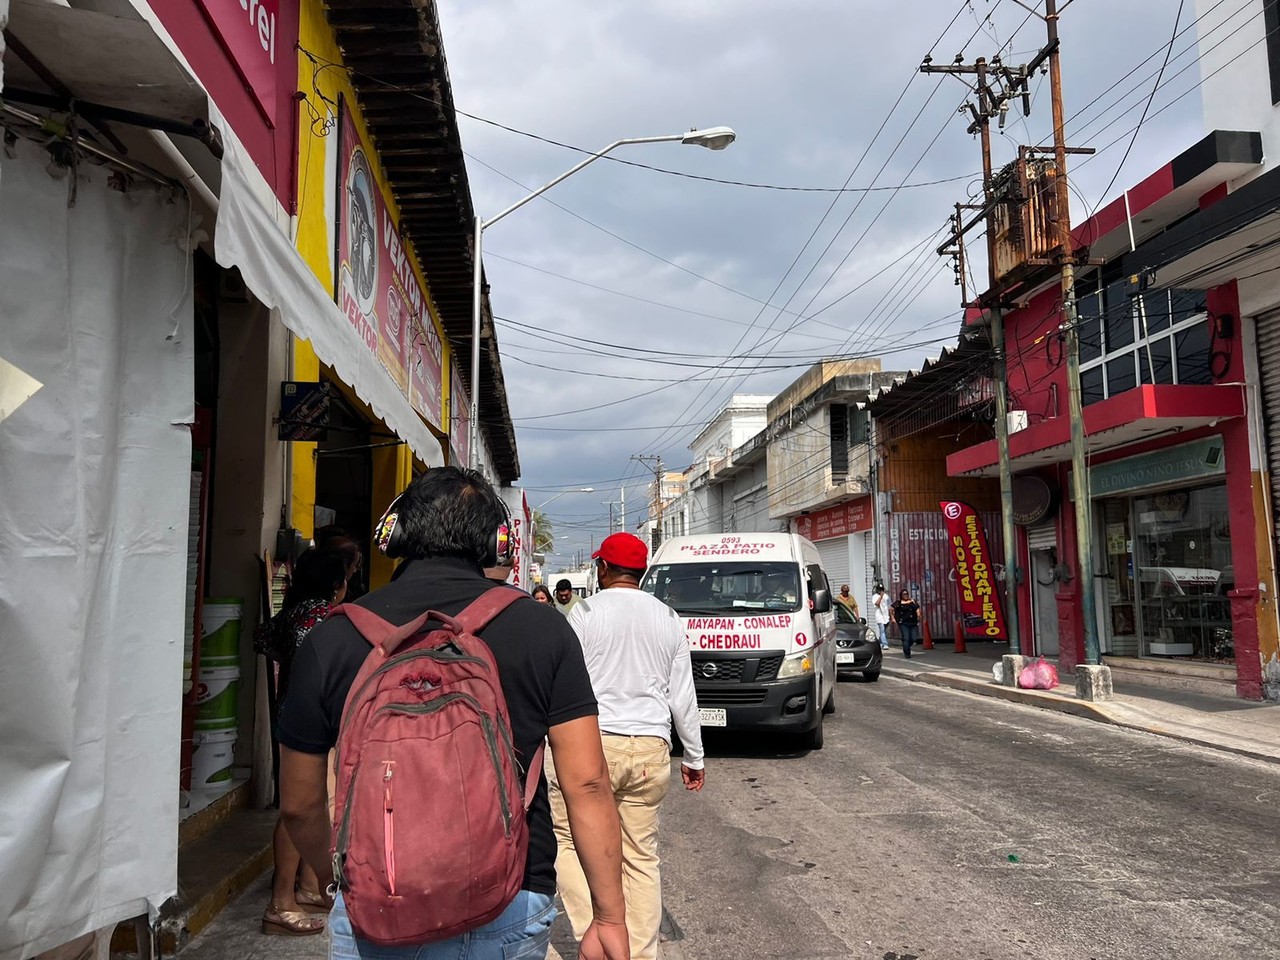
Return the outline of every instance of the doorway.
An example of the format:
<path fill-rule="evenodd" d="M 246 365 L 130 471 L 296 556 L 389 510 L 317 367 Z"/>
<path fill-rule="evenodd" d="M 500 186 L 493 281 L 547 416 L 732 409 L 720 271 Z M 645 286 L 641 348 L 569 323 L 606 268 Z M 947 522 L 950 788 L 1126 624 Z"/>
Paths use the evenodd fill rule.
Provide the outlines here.
<path fill-rule="evenodd" d="M 1030 556 L 1030 566 L 1033 579 L 1032 604 L 1034 639 L 1034 649 L 1039 656 L 1057 657 L 1059 651 L 1056 564 L 1056 548 L 1032 549 Z"/>

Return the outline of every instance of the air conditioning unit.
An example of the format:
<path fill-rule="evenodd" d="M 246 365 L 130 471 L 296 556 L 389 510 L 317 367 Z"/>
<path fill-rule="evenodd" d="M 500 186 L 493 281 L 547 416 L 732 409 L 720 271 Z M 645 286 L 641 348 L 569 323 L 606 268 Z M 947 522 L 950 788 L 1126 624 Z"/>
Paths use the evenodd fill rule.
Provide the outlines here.
<path fill-rule="evenodd" d="M 1009 435 L 1025 429 L 1029 426 L 1029 419 L 1028 412 L 1024 410 L 1016 410 L 1007 412 L 1007 428 Z"/>

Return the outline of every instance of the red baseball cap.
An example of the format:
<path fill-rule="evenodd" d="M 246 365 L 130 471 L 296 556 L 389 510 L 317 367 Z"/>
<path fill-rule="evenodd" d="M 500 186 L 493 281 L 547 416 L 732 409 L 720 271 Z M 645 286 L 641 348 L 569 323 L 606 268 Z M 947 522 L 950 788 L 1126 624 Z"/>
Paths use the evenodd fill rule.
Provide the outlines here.
<path fill-rule="evenodd" d="M 648 549 L 643 540 L 630 533 L 620 532 L 606 537 L 597 551 L 592 554 L 592 559 L 602 559 L 610 565 L 629 569 L 643 570 L 647 565 Z"/>

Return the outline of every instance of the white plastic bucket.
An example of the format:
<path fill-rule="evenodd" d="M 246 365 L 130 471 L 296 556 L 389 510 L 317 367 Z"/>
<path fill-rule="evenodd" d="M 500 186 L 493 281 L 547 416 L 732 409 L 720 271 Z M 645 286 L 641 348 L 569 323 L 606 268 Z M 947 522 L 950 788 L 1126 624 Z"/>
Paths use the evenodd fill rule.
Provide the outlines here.
<path fill-rule="evenodd" d="M 229 667 L 207 668 L 203 662 L 196 687 L 197 713 L 195 723 L 196 729 L 202 731 L 236 729 L 240 676 L 239 667 Z"/>
<path fill-rule="evenodd" d="M 191 783 L 193 790 L 228 782 L 232 778 L 234 759 L 234 750 L 238 735 L 235 729 L 229 730 L 199 730 L 194 733 L 193 743 Z"/>
<path fill-rule="evenodd" d="M 202 608 L 201 619 L 202 634 L 200 656 L 201 663 L 210 667 L 236 666 L 239 662 L 239 652 L 240 627 L 242 616 L 242 602 L 237 597 L 207 600 Z"/>

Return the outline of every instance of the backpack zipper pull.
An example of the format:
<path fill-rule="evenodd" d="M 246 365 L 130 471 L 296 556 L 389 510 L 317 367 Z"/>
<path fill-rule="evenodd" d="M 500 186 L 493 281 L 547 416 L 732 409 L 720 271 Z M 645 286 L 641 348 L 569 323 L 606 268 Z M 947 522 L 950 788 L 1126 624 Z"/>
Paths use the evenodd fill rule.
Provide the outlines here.
<path fill-rule="evenodd" d="M 395 761 L 387 759 L 384 763 L 384 846 L 385 868 L 388 882 L 389 890 L 392 895 L 396 895 L 396 867 L 394 846 L 395 842 L 393 811 L 392 783 Z"/>

